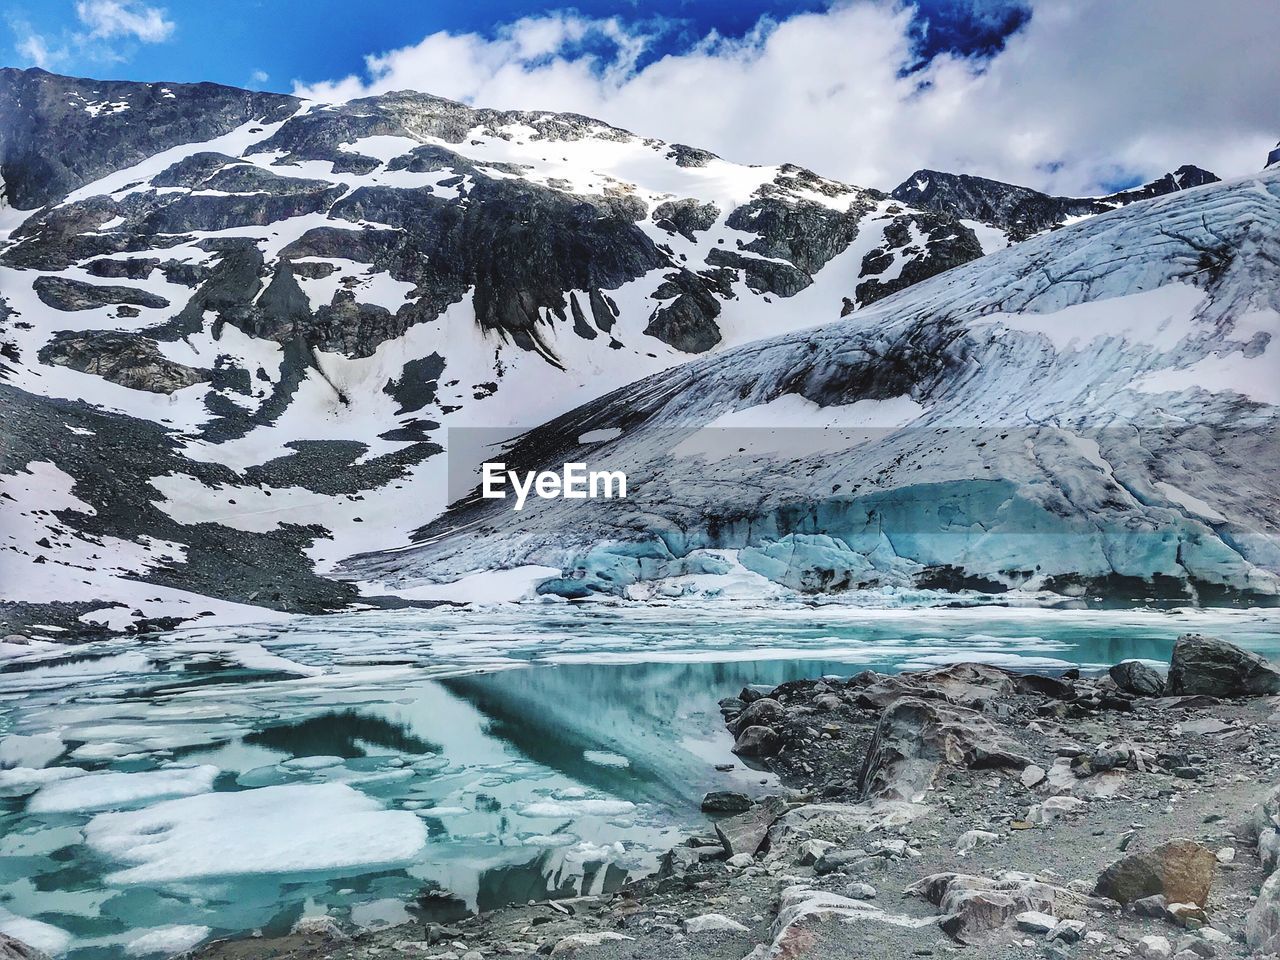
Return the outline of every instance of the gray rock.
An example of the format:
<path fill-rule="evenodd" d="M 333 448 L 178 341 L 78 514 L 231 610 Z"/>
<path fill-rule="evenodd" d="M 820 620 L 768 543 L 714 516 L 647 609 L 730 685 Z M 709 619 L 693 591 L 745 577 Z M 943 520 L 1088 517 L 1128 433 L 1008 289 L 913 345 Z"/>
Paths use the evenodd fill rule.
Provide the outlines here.
<path fill-rule="evenodd" d="M 859 900 L 867 900 L 874 899 L 877 895 L 877 891 L 875 887 L 868 883 L 855 881 L 848 884 L 843 889 L 844 895 L 852 899 Z"/>
<path fill-rule="evenodd" d="M 1172 954 L 1172 945 L 1167 938 L 1159 935 L 1149 935 L 1141 938 L 1137 943 L 1136 954 L 1142 960 L 1167 960 Z"/>
<path fill-rule="evenodd" d="M 1005 767 L 1024 768 L 1030 764 L 986 717 L 974 710 L 918 697 L 903 697 L 884 711 L 874 733 L 861 774 L 860 789 L 864 799 L 912 800 L 931 787 L 942 764 L 972 767 Z"/>
<path fill-rule="evenodd" d="M 711 913 L 685 919 L 682 924 L 686 932 L 690 934 L 697 934 L 709 932 L 747 932 L 749 928 L 743 924 L 722 914 Z"/>
<path fill-rule="evenodd" d="M 51 960 L 47 954 L 13 937 L 0 933 L 0 960 Z"/>
<path fill-rule="evenodd" d="M 1067 919 L 1058 922 L 1048 934 L 1048 939 L 1052 941 L 1060 941 L 1066 943 L 1076 943 L 1085 935 L 1087 927 L 1083 920 Z"/>
<path fill-rule="evenodd" d="M 1206 695 L 1216 697 L 1256 696 L 1280 693 L 1280 671 L 1260 656 L 1219 639 L 1200 635 L 1188 634 L 1178 638 L 1173 651 L 1168 682 L 1169 693 L 1176 695 Z"/>
<path fill-rule="evenodd" d="M 771 697 L 759 697 L 748 704 L 731 726 L 733 732 L 739 732 L 751 726 L 760 725 L 769 725 L 785 716 L 786 710 L 779 701 Z"/>
<path fill-rule="evenodd" d="M 773 727 L 756 725 L 747 727 L 740 732 L 732 751 L 738 755 L 763 757 L 775 754 L 781 745 L 781 741 L 777 732 Z"/>
<path fill-rule="evenodd" d="M 1058 922 L 1056 918 L 1050 914 L 1037 911 L 1026 911 L 1015 916 L 1015 924 L 1018 929 L 1039 934 L 1047 934 L 1055 928 Z"/>
<path fill-rule="evenodd" d="M 308 938 L 322 938 L 328 940 L 344 940 L 348 939 L 346 935 L 341 929 L 333 918 L 326 916 L 303 917 L 292 926 L 291 933 Z"/>
<path fill-rule="evenodd" d="M 764 841 L 770 827 L 787 809 L 787 803 L 780 797 L 771 796 L 764 798 L 747 812 L 718 821 L 715 825 L 716 833 L 722 844 L 726 854 L 730 857 L 740 854 L 754 855 Z"/>
<path fill-rule="evenodd" d="M 1109 671 L 1109 675 L 1119 689 L 1125 692 L 1141 696 L 1159 697 L 1165 694 L 1165 680 L 1153 667 L 1138 660 L 1126 660 L 1112 666 Z"/>
<path fill-rule="evenodd" d="M 1011 924 L 1018 915 L 1030 913 L 1054 916 L 1065 914 L 1067 919 L 1095 903 L 1087 898 L 1066 889 L 1041 882 L 1025 874 L 1008 872 L 992 878 L 965 874 L 945 873 L 928 876 L 906 888 L 906 894 L 921 897 L 934 904 L 942 915 L 940 926 L 950 936 L 962 943 L 970 944 L 983 940 L 993 931 Z"/>
<path fill-rule="evenodd" d="M 1247 944 L 1260 954 L 1280 953 L 1280 871 L 1274 871 L 1262 885 L 1257 898 L 1247 917 L 1245 931 Z"/>
<path fill-rule="evenodd" d="M 744 794 L 732 791 L 713 791 L 705 794 L 701 803 L 701 810 L 706 813 L 719 814 L 733 814 L 745 812 L 751 808 L 752 800 Z"/>
<path fill-rule="evenodd" d="M 814 873 L 820 876 L 844 871 L 851 866 L 867 859 L 870 855 L 866 850 L 858 848 L 852 849 L 843 848 L 826 850 L 817 860 L 814 864 Z"/>
<path fill-rule="evenodd" d="M 34 281 L 33 288 L 41 301 L 46 305 L 62 311 L 77 311 L 93 309 L 104 306 L 120 304 L 154 308 L 164 308 L 169 306 L 169 301 L 157 295 L 131 287 L 93 284 L 63 277 L 41 276 Z"/>

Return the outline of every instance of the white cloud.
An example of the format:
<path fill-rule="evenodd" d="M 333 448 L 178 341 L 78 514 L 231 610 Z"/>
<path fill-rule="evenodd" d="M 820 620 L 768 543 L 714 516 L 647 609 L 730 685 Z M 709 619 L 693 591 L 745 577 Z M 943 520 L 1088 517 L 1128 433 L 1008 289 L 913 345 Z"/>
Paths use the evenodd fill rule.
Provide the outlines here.
<path fill-rule="evenodd" d="M 88 39 L 107 39 L 130 38 L 146 43 L 158 43 L 167 40 L 172 35 L 175 26 L 173 21 L 166 19 L 166 10 L 148 6 L 135 0 L 82 0 L 76 4 L 77 16 L 87 29 Z"/>
<path fill-rule="evenodd" d="M 39 68 L 48 69 L 56 65 L 66 57 L 66 49 L 52 49 L 44 37 L 34 32 L 27 32 L 20 36 L 15 48 L 19 56 L 24 60 Z"/>
<path fill-rule="evenodd" d="M 1152 177 L 1189 161 L 1229 176 L 1257 169 L 1280 132 L 1280 61 L 1272 40 L 1280 31 L 1280 7 L 1251 0 L 1219 0 L 1208 16 L 1202 3 L 1191 0 L 1033 0 L 1033 18 L 985 65 L 945 55 L 910 77 L 899 75 L 910 59 L 909 10 L 890 0 L 850 0 L 821 13 L 799 14 L 777 24 L 763 20 L 749 36 L 734 41 L 711 34 L 690 50 L 637 67 L 637 59 L 651 39 L 646 28 L 559 12 L 517 21 L 491 35 L 434 33 L 413 46 L 369 56 L 363 76 L 297 86 L 297 93 L 323 100 L 341 100 L 394 89 L 416 89 L 484 106 L 581 112 L 653 137 L 699 145 L 747 162 L 797 162 L 850 182 L 891 187 L 918 166 L 968 171 L 1063 193 L 1090 193 L 1124 173 Z M 615 53 L 603 57 L 591 39 L 612 41 Z"/>
<path fill-rule="evenodd" d="M 265 71 L 261 69 L 256 69 L 251 72 L 250 79 L 253 84 L 261 84 L 265 83 L 270 79 L 270 75 Z"/>

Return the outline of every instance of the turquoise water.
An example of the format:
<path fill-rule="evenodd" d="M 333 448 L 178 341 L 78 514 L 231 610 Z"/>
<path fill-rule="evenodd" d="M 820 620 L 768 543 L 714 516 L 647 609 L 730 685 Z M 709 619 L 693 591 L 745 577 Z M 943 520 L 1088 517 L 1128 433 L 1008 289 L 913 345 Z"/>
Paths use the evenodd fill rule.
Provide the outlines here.
<path fill-rule="evenodd" d="M 534 607 L 484 611 L 407 611 L 299 619 L 286 627 L 197 629 L 150 641 L 120 640 L 0 662 L 0 760 L 0 834 L 0 927 L 75 960 L 164 953 L 213 936 L 287 929 L 300 915 L 327 912 L 366 926 L 454 914 L 533 898 L 604 890 L 652 867 L 658 854 L 703 823 L 697 802 L 712 786 L 767 791 L 771 779 L 734 758 L 715 703 L 747 684 L 977 659 L 1026 669 L 1101 668 L 1129 656 L 1164 662 L 1178 633 L 1210 632 L 1280 659 L 1280 628 L 1275 613 L 1174 613 L 1002 610 L 862 611 L 836 608 Z"/>

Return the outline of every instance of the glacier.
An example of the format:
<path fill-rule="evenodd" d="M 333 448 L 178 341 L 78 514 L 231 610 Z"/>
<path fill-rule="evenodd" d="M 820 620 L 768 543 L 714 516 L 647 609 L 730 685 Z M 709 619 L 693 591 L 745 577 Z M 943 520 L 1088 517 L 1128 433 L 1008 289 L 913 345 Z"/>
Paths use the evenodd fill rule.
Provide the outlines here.
<path fill-rule="evenodd" d="M 537 588 L 560 597 L 633 596 L 644 583 L 726 571 L 731 563 L 801 593 L 915 585 L 1000 591 L 1047 590 L 1065 596 L 1214 603 L 1274 603 L 1280 593 L 1276 442 L 1280 373 L 1274 340 L 1280 329 L 1280 172 L 1273 170 L 1127 205 L 952 269 L 827 325 L 745 345 L 616 390 L 523 435 L 504 456 L 520 470 L 586 457 L 577 438 L 586 431 L 621 431 L 589 451 L 592 463 L 626 471 L 634 493 L 625 503 L 540 501 L 518 515 L 472 495 L 417 531 L 414 547 L 353 557 L 342 566 L 348 577 L 409 586 L 450 581 L 482 570 L 541 564 L 562 570 Z M 878 415 L 842 424 L 840 414 L 871 402 L 886 405 Z"/>

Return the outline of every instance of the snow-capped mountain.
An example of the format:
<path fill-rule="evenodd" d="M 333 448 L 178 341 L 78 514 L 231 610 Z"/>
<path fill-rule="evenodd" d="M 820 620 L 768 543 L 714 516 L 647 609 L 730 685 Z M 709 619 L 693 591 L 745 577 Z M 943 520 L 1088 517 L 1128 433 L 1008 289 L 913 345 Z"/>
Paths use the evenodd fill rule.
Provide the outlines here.
<path fill-rule="evenodd" d="M 924 169 L 915 172 L 890 192 L 893 198 L 917 208 L 933 210 L 958 219 L 977 232 L 988 252 L 1041 233 L 1135 202 L 1219 181 L 1215 174 L 1192 165 L 1184 165 L 1175 171 L 1135 188 L 1097 197 L 1065 197 L 1053 196 L 1029 188 L 971 175 L 947 173 Z"/>
<path fill-rule="evenodd" d="M 1274 603 L 1280 593 L 1280 362 L 1280 168 L 1256 176 L 1181 190 L 1100 214 L 943 273 L 834 323 L 745 345 L 622 388 L 526 435 L 507 453 L 507 466 L 522 473 L 580 460 L 627 473 L 628 500 L 530 499 L 518 514 L 507 500 L 471 498 L 419 532 L 414 548 L 353 558 L 347 574 L 408 588 L 503 567 L 541 576 L 539 591 L 562 596 L 729 595 L 736 591 L 954 588 L 1047 590 L 1099 599 Z"/>
<path fill-rule="evenodd" d="M 477 427 L 512 436 L 631 381 L 767 336 L 828 322 L 984 252 L 974 232 L 943 213 L 914 209 L 878 191 L 842 184 L 796 166 L 742 166 L 695 148 L 653 140 L 578 115 L 477 109 L 423 94 L 399 93 L 332 106 L 217 86 L 84 81 L 34 70 L 0 72 L 0 402 L 6 438 L 0 453 L 0 601 L 12 622 L 123 627 L 160 618 L 263 616 L 238 604 L 308 612 L 389 601 L 324 575 L 350 554 L 398 547 L 447 505 L 447 434 Z"/>

